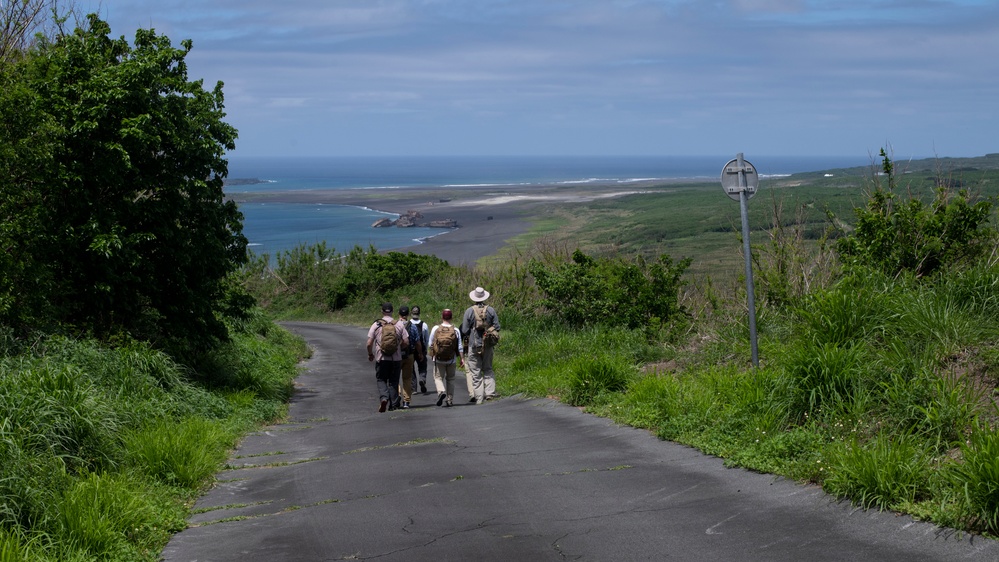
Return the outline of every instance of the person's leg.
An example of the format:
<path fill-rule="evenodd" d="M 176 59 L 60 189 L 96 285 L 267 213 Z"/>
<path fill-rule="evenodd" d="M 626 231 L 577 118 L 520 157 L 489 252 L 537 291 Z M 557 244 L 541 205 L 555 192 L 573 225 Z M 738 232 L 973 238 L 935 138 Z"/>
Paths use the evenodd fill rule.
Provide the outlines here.
<path fill-rule="evenodd" d="M 390 397 L 389 392 L 389 374 L 391 370 L 391 361 L 380 361 L 375 364 L 376 382 L 379 394 L 380 403 L 379 412 L 384 412 L 388 406 Z"/>
<path fill-rule="evenodd" d="M 456 363 L 453 362 L 446 365 L 445 375 L 446 391 L 446 401 L 449 406 L 453 404 L 454 388 L 454 381 L 456 373 Z"/>
<path fill-rule="evenodd" d="M 418 378 L 419 388 L 422 393 L 425 394 L 427 393 L 427 389 L 426 385 L 427 379 L 427 372 L 428 364 L 425 355 L 423 361 L 417 361 L 418 373 Z M 414 387 L 414 393 L 416 390 Z"/>
<path fill-rule="evenodd" d="M 447 365 L 436 361 L 433 362 L 434 370 L 433 377 L 438 395 L 437 406 L 441 406 L 444 402 L 447 396 L 447 391 L 445 379 Z"/>
<path fill-rule="evenodd" d="M 481 356 L 476 355 L 473 350 L 465 355 L 465 361 L 464 366 L 467 389 L 469 397 L 469 401 L 476 401 L 474 382 L 481 369 Z"/>
<path fill-rule="evenodd" d="M 408 407 L 411 400 L 411 392 L 413 384 L 413 375 L 414 359 L 411 355 L 403 358 L 401 365 L 401 378 L 399 388 L 402 400 L 403 407 Z"/>
<path fill-rule="evenodd" d="M 493 369 L 494 347 L 484 347 L 482 358 L 482 375 L 484 383 L 483 391 L 485 399 L 490 399 L 496 395 L 495 375 Z"/>
<path fill-rule="evenodd" d="M 390 361 L 391 368 L 388 382 L 389 404 L 392 409 L 400 407 L 400 400 L 398 391 L 399 381 L 401 373 L 401 361 Z"/>
<path fill-rule="evenodd" d="M 471 396 L 470 401 L 481 403 L 485 399 L 482 371 L 482 366 L 483 356 L 472 352 L 466 358 L 466 372 L 470 381 L 470 390 Z"/>

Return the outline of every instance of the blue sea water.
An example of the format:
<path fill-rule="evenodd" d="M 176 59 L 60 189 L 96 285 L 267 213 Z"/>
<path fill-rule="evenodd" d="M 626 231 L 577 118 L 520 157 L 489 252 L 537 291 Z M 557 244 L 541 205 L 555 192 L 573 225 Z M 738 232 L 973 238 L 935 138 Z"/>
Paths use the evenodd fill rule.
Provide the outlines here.
<path fill-rule="evenodd" d="M 229 161 L 229 179 L 256 178 L 265 183 L 227 186 L 227 194 L 297 190 L 394 189 L 460 186 L 580 184 L 600 182 L 618 182 L 624 186 L 631 182 L 661 179 L 696 178 L 707 179 L 718 178 L 724 165 L 733 155 L 681 157 L 660 156 L 596 157 L 540 156 L 462 157 L 300 157 L 291 158 L 230 156 Z M 418 228 L 370 228 L 377 218 L 393 215 L 370 209 L 337 205 L 255 203 L 240 205 L 244 216 L 244 232 L 254 253 L 275 255 L 300 245 L 323 241 L 340 252 L 345 252 L 357 245 L 367 248 L 370 244 L 380 250 L 403 249 L 420 243 L 422 239 L 443 233 L 440 229 Z M 848 167 L 870 165 L 870 156 L 810 157 L 755 157 L 747 154 L 745 158 L 754 164 L 762 177 Z"/>

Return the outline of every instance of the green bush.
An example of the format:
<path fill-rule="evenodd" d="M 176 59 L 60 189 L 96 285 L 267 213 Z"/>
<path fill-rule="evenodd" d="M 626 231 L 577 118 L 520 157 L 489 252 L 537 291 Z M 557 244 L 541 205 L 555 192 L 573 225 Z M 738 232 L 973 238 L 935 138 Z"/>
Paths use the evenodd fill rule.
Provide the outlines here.
<path fill-rule="evenodd" d="M 684 284 L 681 278 L 691 262 L 689 257 L 675 264 L 671 257 L 664 254 L 650 264 L 640 257 L 633 260 L 618 258 L 591 257 L 577 249 L 572 255 L 571 261 L 550 263 L 536 259 L 529 262 L 529 269 L 543 295 L 542 303 L 553 315 L 569 325 L 599 324 L 632 328 L 649 326 L 656 330 L 664 324 L 681 319 L 686 312 L 679 302 L 679 290 Z"/>
<path fill-rule="evenodd" d="M 814 414 L 823 409 L 829 412 L 846 405 L 856 397 L 863 378 L 862 370 L 865 363 L 862 347 L 844 347 L 827 343 L 822 345 L 806 344 L 793 348 L 786 359 L 786 371 L 793 389 L 793 396 L 790 405 L 790 413 L 798 419 L 802 419 L 807 414 Z"/>
<path fill-rule="evenodd" d="M 916 436 L 882 434 L 865 444 L 856 439 L 833 443 L 825 450 L 828 464 L 823 486 L 826 491 L 840 497 L 847 497 L 867 508 L 890 509 L 905 502 L 916 502 L 929 494 L 932 457 L 923 441 Z"/>
<path fill-rule="evenodd" d="M 234 444 L 236 435 L 231 428 L 220 422 L 197 418 L 188 418 L 179 422 L 172 420 L 160 420 L 144 428 L 129 432 L 125 437 L 130 463 L 142 472 L 163 483 L 190 488 L 195 488 L 217 471 L 226 457 L 228 448 Z"/>
<path fill-rule="evenodd" d="M 883 295 L 877 293 L 867 284 L 848 279 L 832 289 L 816 291 L 810 294 L 798 311 L 803 324 L 802 337 L 818 344 L 842 345 L 862 340 L 872 333 L 876 333 L 883 328 Z"/>
<path fill-rule="evenodd" d="M 857 222 L 854 230 L 837 240 L 836 248 L 845 264 L 872 268 L 891 276 L 909 272 L 920 278 L 928 276 L 939 270 L 973 261 L 992 246 L 996 234 L 989 224 L 992 207 L 991 201 L 973 202 L 968 192 L 964 190 L 954 193 L 948 188 L 939 188 L 932 203 L 928 204 L 910 193 L 908 200 L 901 200 L 898 195 L 897 179 L 894 165 L 883 148 L 880 153 L 883 175 L 875 175 L 873 189 L 869 192 L 866 207 L 855 209 Z M 879 182 L 882 177 L 887 181 L 886 187 Z"/>
<path fill-rule="evenodd" d="M 58 506 L 60 521 L 60 539 L 95 559 L 150 559 L 171 531 L 184 527 L 179 504 L 172 509 L 173 518 L 165 517 L 158 498 L 139 481 L 124 474 L 89 474 L 73 483 L 61 496 Z"/>
<path fill-rule="evenodd" d="M 634 378 L 635 370 L 621 358 L 602 355 L 594 357 L 579 357 L 569 367 L 569 376 L 565 399 L 567 403 L 577 406 L 586 406 L 592 404 L 595 398 L 604 392 L 620 392 L 626 389 Z"/>
<path fill-rule="evenodd" d="M 949 475 L 954 487 L 962 493 L 966 514 L 966 521 L 973 528 L 992 533 L 999 532 L 999 433 L 985 424 L 977 423 L 966 443 L 961 444 L 962 460 L 950 466 Z"/>

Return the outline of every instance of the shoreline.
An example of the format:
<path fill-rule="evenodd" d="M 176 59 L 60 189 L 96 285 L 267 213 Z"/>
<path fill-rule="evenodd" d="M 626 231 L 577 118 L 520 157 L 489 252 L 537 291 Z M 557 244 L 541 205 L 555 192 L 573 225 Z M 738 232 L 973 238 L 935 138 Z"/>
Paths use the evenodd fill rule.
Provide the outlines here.
<path fill-rule="evenodd" d="M 411 252 L 422 255 L 434 255 L 454 265 L 474 266 L 478 260 L 495 254 L 507 245 L 507 241 L 529 230 L 548 206 L 569 203 L 583 203 L 604 198 L 663 191 L 652 188 L 681 184 L 701 183 L 692 180 L 671 182 L 651 181 L 646 182 L 610 183 L 523 185 L 498 185 L 424 188 L 420 187 L 387 189 L 379 188 L 239 192 L 226 195 L 234 202 L 315 203 L 351 206 L 400 215 L 410 211 L 417 211 L 423 215 L 421 223 L 449 219 L 457 220 L 458 227 L 422 239 L 414 238 L 418 244 L 384 251 Z"/>

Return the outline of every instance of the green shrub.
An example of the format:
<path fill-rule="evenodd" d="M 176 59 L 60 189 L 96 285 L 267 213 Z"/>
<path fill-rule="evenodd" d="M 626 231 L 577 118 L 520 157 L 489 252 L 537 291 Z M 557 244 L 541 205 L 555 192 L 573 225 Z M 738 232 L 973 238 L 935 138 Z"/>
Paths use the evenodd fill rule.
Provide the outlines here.
<path fill-rule="evenodd" d="M 178 422 L 171 420 L 158 421 L 143 429 L 130 432 L 125 437 L 130 461 L 137 469 L 163 483 L 195 489 L 218 470 L 226 458 L 227 450 L 234 443 L 235 435 L 231 429 L 222 423 L 199 418 L 189 418 Z"/>
<path fill-rule="evenodd" d="M 924 498 L 930 491 L 930 465 L 932 458 L 924 442 L 916 436 L 881 434 L 865 444 L 856 439 L 833 443 L 825 450 L 828 464 L 823 486 L 826 491 L 839 497 L 846 497 L 867 508 L 889 509 L 904 502 L 913 502 Z"/>
<path fill-rule="evenodd" d="M 682 387 L 675 377 L 669 374 L 662 374 L 654 373 L 640 377 L 628 390 L 621 403 L 622 412 L 621 416 L 624 421 L 635 426 L 656 429 L 680 412 L 682 400 Z"/>
<path fill-rule="evenodd" d="M 151 559 L 156 550 L 168 537 L 170 532 L 184 526 L 178 505 L 172 510 L 163 511 L 161 503 L 151 490 L 146 489 L 138 480 L 122 474 L 90 474 L 78 480 L 62 494 L 58 507 L 60 527 L 58 539 L 96 559 Z"/>
<path fill-rule="evenodd" d="M 861 340 L 881 329 L 883 322 L 881 296 L 864 284 L 851 282 L 849 279 L 832 289 L 818 291 L 809 295 L 804 304 L 799 310 L 799 315 L 804 325 L 802 337 L 818 344 L 841 345 Z"/>
<path fill-rule="evenodd" d="M 982 393 L 965 384 L 955 374 L 944 376 L 934 376 L 931 380 L 932 395 L 925 405 L 916 407 L 923 416 L 920 428 L 936 441 L 942 449 L 948 449 L 954 444 L 959 443 L 975 418 L 978 401 Z"/>
<path fill-rule="evenodd" d="M 633 260 L 618 258 L 591 257 L 576 249 L 570 261 L 549 263 L 536 259 L 530 262 L 529 269 L 543 295 L 542 304 L 555 316 L 568 325 L 598 324 L 636 328 L 642 326 L 653 326 L 657 329 L 664 324 L 680 319 L 686 313 L 679 301 L 679 290 L 685 283 L 680 279 L 691 262 L 688 257 L 675 264 L 670 256 L 664 254 L 651 264 L 640 257 Z"/>
<path fill-rule="evenodd" d="M 976 343 L 981 340 L 985 331 L 984 324 L 978 316 L 970 313 L 949 295 L 944 292 L 926 288 L 918 288 L 895 298 L 895 317 L 891 328 L 898 338 L 908 341 L 912 347 L 933 350 L 933 354 L 940 357 L 955 353 L 963 346 Z"/>
<path fill-rule="evenodd" d="M 954 193 L 948 188 L 939 188 L 930 205 L 910 193 L 908 200 L 900 200 L 897 191 L 897 180 L 894 165 L 884 149 L 880 151 L 883 175 L 876 175 L 865 208 L 857 208 L 855 229 L 838 240 L 836 248 L 845 264 L 873 268 L 892 277 L 908 271 L 921 279 L 939 270 L 966 263 L 976 258 L 992 246 L 995 232 L 988 223 L 993 205 L 989 200 L 973 203 L 970 194 L 964 190 Z M 881 185 L 881 177 L 887 181 L 887 185 Z"/>
<path fill-rule="evenodd" d="M 999 433 L 985 424 L 979 423 L 975 427 L 967 441 L 961 444 L 962 460 L 949 466 L 948 472 L 954 487 L 962 492 L 966 513 L 967 523 L 973 528 L 993 533 L 999 532 Z"/>
<path fill-rule="evenodd" d="M 789 412 L 800 420 L 807 413 L 814 413 L 822 409 L 830 411 L 840 407 L 854 399 L 863 378 L 862 370 L 865 358 L 861 347 L 843 347 L 829 343 L 820 345 L 814 344 L 804 344 L 791 350 L 786 359 L 786 370 L 793 393 Z"/>
<path fill-rule="evenodd" d="M 592 357 L 579 357 L 569 366 L 569 378 L 565 398 L 568 403 L 575 406 L 584 406 L 592 404 L 595 398 L 599 395 L 606 392 L 619 392 L 626 389 L 635 376 L 634 368 L 622 358 L 603 355 Z"/>

